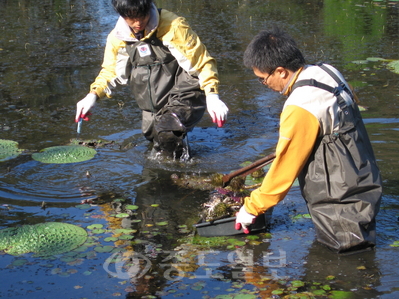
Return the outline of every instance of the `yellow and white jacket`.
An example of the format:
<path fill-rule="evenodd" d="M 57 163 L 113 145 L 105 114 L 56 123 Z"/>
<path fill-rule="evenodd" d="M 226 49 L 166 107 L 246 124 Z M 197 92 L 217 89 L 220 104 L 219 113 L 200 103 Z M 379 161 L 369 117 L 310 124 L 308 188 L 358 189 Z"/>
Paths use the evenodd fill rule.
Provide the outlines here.
<path fill-rule="evenodd" d="M 149 23 L 145 29 L 143 40 L 150 38 L 154 34 L 166 46 L 175 58 L 182 69 L 192 76 L 198 77 L 200 88 L 204 91 L 206 95 L 212 93 L 218 93 L 219 79 L 215 59 L 211 57 L 206 48 L 197 35 L 190 27 L 185 19 L 174 14 L 162 8 L 161 15 L 154 4 L 150 13 Z M 111 97 L 112 93 L 112 89 L 119 85 L 126 85 L 129 81 L 129 56 L 126 51 L 126 43 L 133 42 L 138 42 L 127 24 L 121 16 L 117 22 L 115 27 L 110 33 L 107 38 L 102 69 L 97 77 L 90 87 L 90 91 L 94 92 L 100 97 L 106 96 Z"/>

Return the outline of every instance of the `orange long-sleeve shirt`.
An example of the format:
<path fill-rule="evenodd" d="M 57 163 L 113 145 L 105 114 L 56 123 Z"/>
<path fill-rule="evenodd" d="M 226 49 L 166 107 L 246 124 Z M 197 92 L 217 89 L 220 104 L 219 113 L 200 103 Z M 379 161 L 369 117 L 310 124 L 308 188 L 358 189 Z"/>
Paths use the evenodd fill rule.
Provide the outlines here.
<path fill-rule="evenodd" d="M 262 214 L 268 209 L 283 200 L 308 159 L 314 147 L 319 131 L 319 123 L 317 118 L 308 111 L 298 106 L 292 105 L 288 105 L 283 111 L 280 118 L 280 123 L 279 138 L 276 150 L 276 157 L 264 179 L 261 186 L 252 192 L 249 197 L 245 198 L 245 208 L 247 212 L 256 215 Z"/>

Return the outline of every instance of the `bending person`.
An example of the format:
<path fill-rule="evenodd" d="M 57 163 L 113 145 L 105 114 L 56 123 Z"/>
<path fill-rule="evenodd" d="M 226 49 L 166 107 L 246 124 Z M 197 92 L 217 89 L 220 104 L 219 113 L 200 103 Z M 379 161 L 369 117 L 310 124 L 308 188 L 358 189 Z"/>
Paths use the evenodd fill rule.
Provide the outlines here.
<path fill-rule="evenodd" d="M 129 84 L 134 97 L 139 107 L 142 111 L 142 132 L 147 139 L 154 142 L 154 149 L 158 151 L 168 153 L 179 159 L 183 152 L 185 135 L 201 120 L 206 108 L 214 122 L 221 128 L 227 119 L 228 108 L 218 97 L 218 74 L 215 60 L 209 54 L 206 48 L 197 35 L 190 27 L 184 18 L 180 17 L 169 11 L 157 8 L 152 0 L 112 0 L 112 4 L 120 16 L 115 27 L 108 35 L 101 72 L 90 87 L 90 92 L 85 98 L 78 102 L 75 121 L 88 120 L 89 111 L 100 97 L 112 97 L 112 92 L 115 87 Z"/>
<path fill-rule="evenodd" d="M 329 64 L 306 65 L 304 57 L 291 37 L 279 29 L 275 28 L 270 31 L 261 31 L 249 44 L 244 55 L 244 64 L 252 70 L 262 84 L 288 97 L 284 105 L 280 119 L 279 138 L 276 149 L 276 157 L 263 181 L 262 185 L 251 193 L 237 215 L 236 226 L 248 227 L 256 217 L 283 200 L 296 178 L 298 177 L 302 194 L 306 202 L 314 224 L 318 241 L 337 252 L 342 252 L 373 247 L 376 239 L 375 232 L 376 223 L 375 218 L 379 210 L 382 193 L 382 186 L 380 174 L 369 138 L 363 122 L 353 93 L 341 73 Z"/>

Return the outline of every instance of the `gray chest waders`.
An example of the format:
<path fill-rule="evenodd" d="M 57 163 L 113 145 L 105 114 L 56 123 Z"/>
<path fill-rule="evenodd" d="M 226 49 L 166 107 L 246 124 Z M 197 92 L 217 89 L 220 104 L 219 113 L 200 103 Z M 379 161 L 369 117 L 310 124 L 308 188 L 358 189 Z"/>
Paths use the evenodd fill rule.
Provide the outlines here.
<path fill-rule="evenodd" d="M 382 191 L 382 186 L 380 174 L 371 145 L 358 108 L 353 100 L 351 105 L 347 105 L 341 94 L 344 90 L 353 98 L 351 91 L 338 77 L 335 73 L 322 64 L 317 64 L 338 83 L 338 87 L 332 87 L 312 79 L 299 81 L 294 84 L 293 89 L 303 86 L 312 86 L 323 89 L 335 95 L 339 108 L 339 129 L 331 134 L 319 137 L 308 161 L 298 178 L 300 183 L 302 194 L 305 199 L 315 227 L 318 241 L 333 250 L 340 253 L 374 247 L 376 238 L 376 223 L 375 218 L 379 210 Z"/>
<path fill-rule="evenodd" d="M 139 107 L 142 111 L 142 132 L 147 139 L 154 142 L 154 149 L 170 154 L 176 157 L 180 157 L 184 150 L 188 150 L 186 135 L 201 119 L 206 109 L 205 93 L 200 89 L 198 78 L 192 76 L 182 69 L 170 51 L 156 36 L 156 31 L 149 39 L 127 44 L 126 49 L 130 59 L 130 84 L 131 90 Z"/>

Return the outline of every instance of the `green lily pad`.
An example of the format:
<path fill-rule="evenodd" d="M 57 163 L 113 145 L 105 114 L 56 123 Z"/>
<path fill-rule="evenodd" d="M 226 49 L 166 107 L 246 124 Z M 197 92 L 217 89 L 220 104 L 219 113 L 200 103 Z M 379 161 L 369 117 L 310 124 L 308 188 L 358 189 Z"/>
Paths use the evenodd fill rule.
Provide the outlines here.
<path fill-rule="evenodd" d="M 14 141 L 10 140 L 0 139 L 0 162 L 14 158 L 19 155 L 19 154 L 23 151 L 18 149 L 18 143 Z"/>
<path fill-rule="evenodd" d="M 168 222 L 166 221 L 162 221 L 164 222 L 157 222 L 156 225 L 160 226 L 164 226 L 168 225 Z"/>
<path fill-rule="evenodd" d="M 118 238 L 121 240 L 130 240 L 134 238 L 134 236 L 130 235 L 122 235 Z"/>
<path fill-rule="evenodd" d="M 303 281 L 295 280 L 291 282 L 291 285 L 296 288 L 303 287 L 305 284 Z"/>
<path fill-rule="evenodd" d="M 95 251 L 101 253 L 110 252 L 115 248 L 112 246 L 98 246 L 94 248 Z"/>
<path fill-rule="evenodd" d="M 399 241 L 395 241 L 391 244 L 389 245 L 392 247 L 399 247 Z"/>
<path fill-rule="evenodd" d="M 346 299 L 353 298 L 353 294 L 352 292 L 344 291 L 331 291 L 331 296 L 330 294 L 329 298 L 336 299 Z"/>
<path fill-rule="evenodd" d="M 388 66 L 394 73 L 399 74 L 399 60 L 395 60 L 390 62 L 389 61 Z"/>
<path fill-rule="evenodd" d="M 74 163 L 86 161 L 91 159 L 97 154 L 96 150 L 82 146 L 76 146 L 70 145 L 72 146 L 56 146 L 47 148 L 38 153 L 32 154 L 32 158 L 37 161 L 44 163 L 61 164 L 70 163 Z"/>
<path fill-rule="evenodd" d="M 118 240 L 118 238 L 116 237 L 108 237 L 104 238 L 104 241 L 107 242 L 114 242 Z"/>
<path fill-rule="evenodd" d="M 101 234 L 107 231 L 104 229 L 93 229 L 92 232 L 94 234 Z"/>
<path fill-rule="evenodd" d="M 32 252 L 39 256 L 55 255 L 70 251 L 82 245 L 87 240 L 87 232 L 82 228 L 78 226 L 66 223 L 56 222 L 49 222 L 47 223 L 41 223 L 33 225 L 25 225 L 18 227 L 13 227 L 0 230 L 0 251 L 2 250 L 11 255 L 20 255 L 26 253 Z"/>
<path fill-rule="evenodd" d="M 130 216 L 128 213 L 120 213 L 116 215 L 115 216 L 115 217 L 120 218 L 126 218 Z"/>
<path fill-rule="evenodd" d="M 123 229 L 115 229 L 115 231 L 114 232 L 118 234 L 120 233 L 123 234 L 135 233 L 138 231 L 135 229 L 127 229 L 121 228 Z"/>
<path fill-rule="evenodd" d="M 386 61 L 386 59 L 378 57 L 370 57 L 366 59 L 366 60 L 374 62 L 382 61 Z"/>
<path fill-rule="evenodd" d="M 127 205 L 126 204 L 125 209 L 130 210 L 137 210 L 139 207 L 136 205 Z"/>
<path fill-rule="evenodd" d="M 101 224 L 94 224 L 90 225 L 86 228 L 91 230 L 95 229 L 99 229 L 103 228 L 103 225 Z"/>

